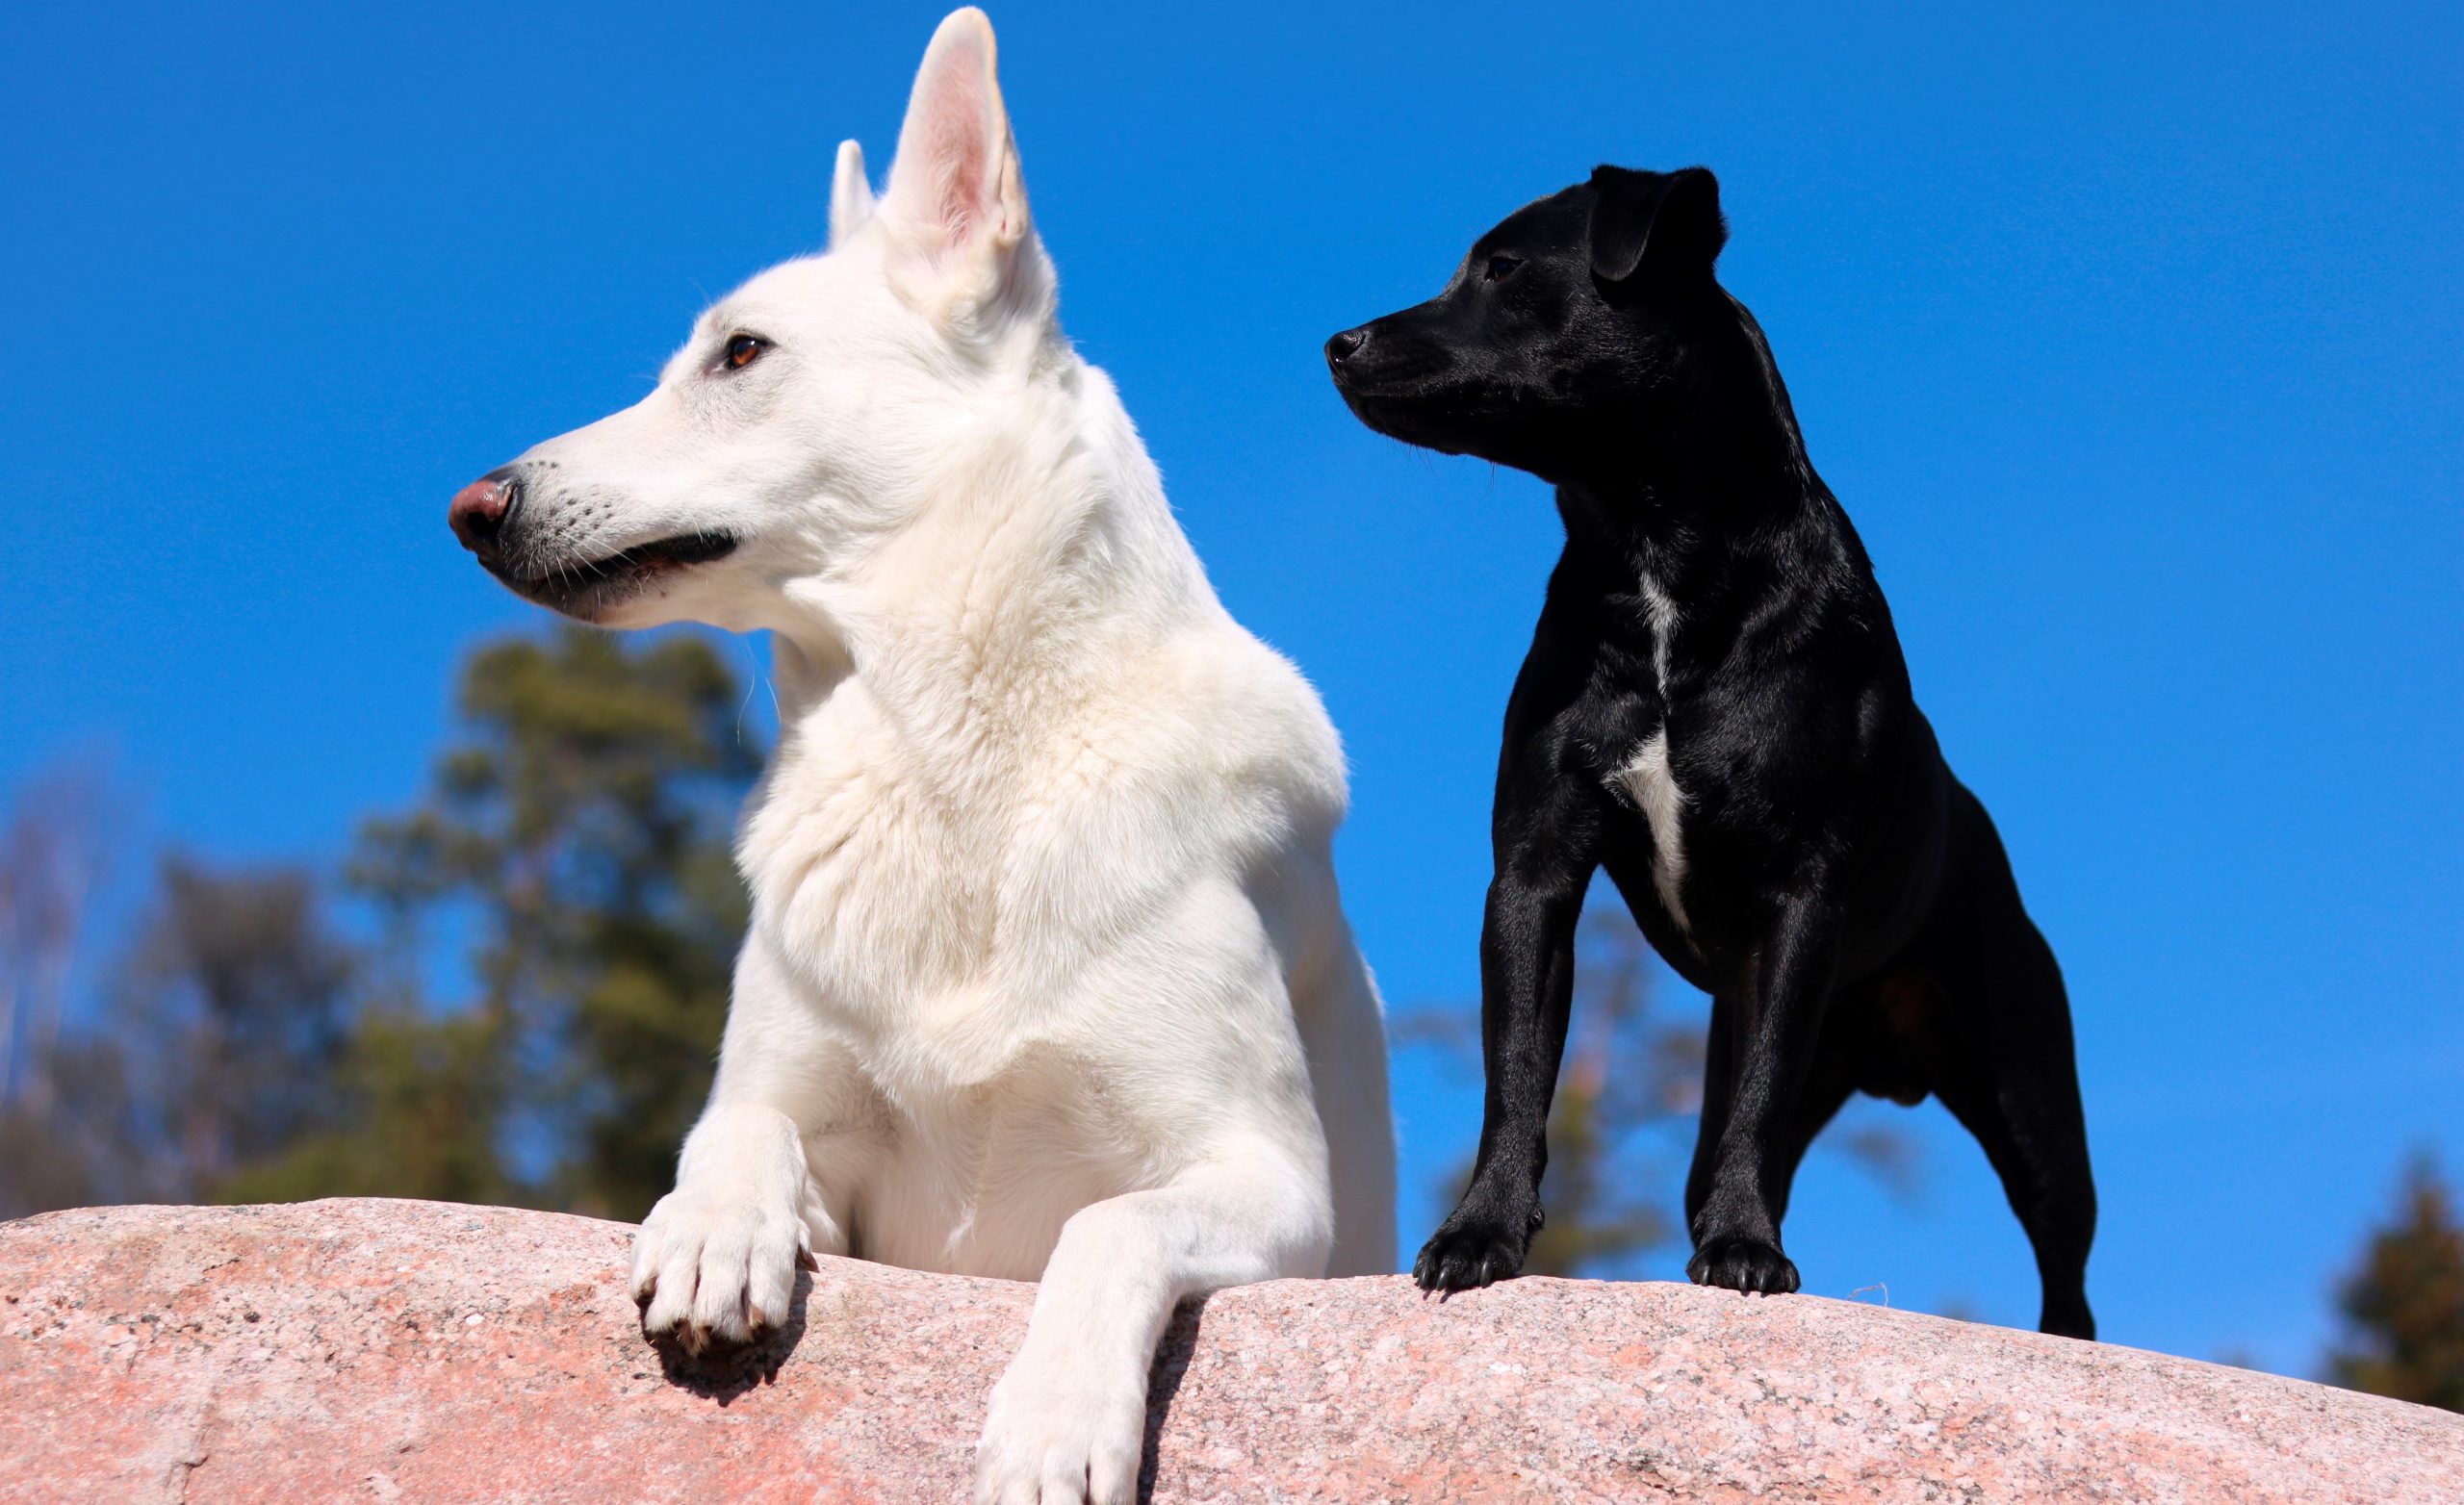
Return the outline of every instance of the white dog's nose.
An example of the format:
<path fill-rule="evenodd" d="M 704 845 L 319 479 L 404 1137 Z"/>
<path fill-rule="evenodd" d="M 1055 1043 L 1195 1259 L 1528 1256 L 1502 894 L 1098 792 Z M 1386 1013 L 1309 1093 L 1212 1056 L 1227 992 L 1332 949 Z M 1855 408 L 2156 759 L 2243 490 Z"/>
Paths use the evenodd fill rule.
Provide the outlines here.
<path fill-rule="evenodd" d="M 494 554 L 498 535 L 520 492 L 520 484 L 507 467 L 492 472 L 460 490 L 449 506 L 449 525 L 465 548 L 484 557 Z"/>

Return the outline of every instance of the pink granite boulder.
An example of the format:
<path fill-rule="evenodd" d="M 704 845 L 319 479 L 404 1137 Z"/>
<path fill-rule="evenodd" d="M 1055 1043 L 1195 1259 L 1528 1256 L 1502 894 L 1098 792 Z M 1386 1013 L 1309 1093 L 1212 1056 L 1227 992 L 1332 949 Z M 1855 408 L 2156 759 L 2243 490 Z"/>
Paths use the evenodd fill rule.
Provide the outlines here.
<path fill-rule="evenodd" d="M 706 1370 L 644 1343 L 624 1283 L 629 1227 L 553 1214 L 405 1202 L 336 1201 L 276 1208 L 80 1210 L 0 1226 L 0 1498 L 15 1501 L 962 1501 L 986 1396 L 1024 1328 L 1030 1288 L 829 1260 L 800 1291 L 800 1319 L 751 1361 Z M 2464 1502 L 2464 1416 L 2159 1355 L 1807 1297 L 1758 1301 L 1676 1285 L 1524 1280 L 1439 1304 L 1388 1278 L 1280 1283 L 1225 1292 L 1180 1315 L 1156 1368 L 1148 1460 L 1154 1501 L 2228 1501 Z"/>

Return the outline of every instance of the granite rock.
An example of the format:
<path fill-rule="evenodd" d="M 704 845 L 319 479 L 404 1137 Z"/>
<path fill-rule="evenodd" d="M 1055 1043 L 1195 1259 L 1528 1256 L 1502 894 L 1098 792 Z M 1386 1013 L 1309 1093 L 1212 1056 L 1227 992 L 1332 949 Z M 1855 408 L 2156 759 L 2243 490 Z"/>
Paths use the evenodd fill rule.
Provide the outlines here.
<path fill-rule="evenodd" d="M 646 1343 L 625 1287 L 629 1227 L 553 1213 L 354 1199 L 259 1209 L 133 1208 L 65 1212 L 0 1226 L 0 1499 L 31 1501 L 952 1501 L 964 1499 L 986 1395 L 1023 1332 L 1032 1288 L 828 1259 L 799 1285 L 796 1319 L 762 1351 L 712 1365 Z M 2158 1355 L 1810 1297 L 1753 1299 L 1683 1286 L 1527 1279 L 1437 1303 L 1396 1277 L 1245 1287 L 1183 1309 L 1156 1364 L 1147 1454 L 1153 1501 L 2226 1501 L 2464 1502 L 2464 1417 L 2309 1384 Z"/>

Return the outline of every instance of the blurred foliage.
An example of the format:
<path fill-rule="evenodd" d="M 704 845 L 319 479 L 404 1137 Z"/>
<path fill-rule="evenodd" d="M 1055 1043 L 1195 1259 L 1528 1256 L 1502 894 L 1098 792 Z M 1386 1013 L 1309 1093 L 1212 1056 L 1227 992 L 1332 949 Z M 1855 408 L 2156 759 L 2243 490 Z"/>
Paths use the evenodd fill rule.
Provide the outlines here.
<path fill-rule="evenodd" d="M 327 929 L 311 877 L 295 869 L 216 873 L 176 855 L 161 865 L 159 905 L 123 964 L 115 991 L 113 1020 L 124 1036 L 155 1041 L 155 1048 L 129 1061 L 138 1100 L 162 1116 L 158 1129 L 173 1159 L 171 1182 L 185 1190 L 211 1196 L 239 1167 L 281 1153 L 300 1136 L 331 1122 L 345 1108 L 335 1081 L 351 1027 L 348 994 L 356 959 Z"/>
<path fill-rule="evenodd" d="M 64 759 L 37 773 L 17 790 L 0 829 L 0 1218 L 94 1200 L 140 1200 L 152 1190 L 145 1161 L 129 1146 L 128 1118 L 135 1096 L 127 1078 L 127 1054 L 115 1042 L 63 1030 L 68 982 L 107 846 L 108 803 L 98 758 Z"/>
<path fill-rule="evenodd" d="M 466 666 L 460 696 L 461 739 L 440 758 L 429 799 L 404 816 L 369 825 L 346 878 L 388 917 L 396 944 L 416 957 L 441 923 L 465 940 L 473 995 L 449 1012 L 389 1008 L 352 1055 L 352 1085 L 366 1110 L 347 1117 L 360 1143 L 329 1143 L 305 1164 L 349 1168 L 392 1194 L 531 1202 L 636 1220 L 672 1183 L 674 1156 L 706 1094 L 748 904 L 730 856 L 729 830 L 760 758 L 739 732 L 740 685 L 706 638 L 673 635 L 642 643 L 566 625 L 546 641 L 524 638 L 483 646 Z M 398 1135 L 442 1136 L 392 1164 L 383 1152 Z"/>
<path fill-rule="evenodd" d="M 2459 1228 L 2451 1194 L 2426 1154 L 2408 1167 L 2396 1216 L 2372 1236 L 2357 1268 L 2344 1281 L 2337 1295 L 2347 1333 L 2328 1358 L 2330 1379 L 2348 1388 L 2464 1413 L 2464 1228 Z"/>
<path fill-rule="evenodd" d="M 48 1070 L 58 1042 L 71 964 L 82 936 L 88 905 L 103 869 L 112 817 L 101 759 L 90 756 L 62 760 L 35 775 L 19 789 L 0 832 L 0 1104 L 40 1114 L 54 1100 Z"/>
<path fill-rule="evenodd" d="M 675 1153 L 706 1093 L 748 904 L 730 856 L 729 830 L 760 759 L 740 729 L 741 686 L 709 640 L 686 635 L 629 641 L 575 625 L 482 646 L 464 666 L 455 732 L 424 799 L 407 813 L 369 822 L 346 866 L 344 890 L 376 916 L 374 943 L 352 948 L 335 936 L 314 879 L 301 869 L 215 872 L 181 857 L 162 865 L 157 899 L 90 1030 L 29 1043 L 20 1075 L 44 1089 L 0 1097 L 0 1216 L 76 1203 L 141 1199 L 268 1201 L 332 1195 L 389 1195 L 554 1207 L 635 1219 L 671 1185 Z"/>
<path fill-rule="evenodd" d="M 60 1032 L 35 1043 L 24 1076 L 43 1089 L 16 1093 L 0 1115 L 0 1212 L 17 1212 L 80 1202 L 208 1199 L 242 1164 L 277 1153 L 331 1122 L 346 1107 L 334 1080 L 348 1038 L 354 957 L 325 927 L 313 881 L 297 869 L 213 871 L 175 854 L 159 866 L 157 900 L 108 984 L 101 1017 L 91 1029 Z"/>
<path fill-rule="evenodd" d="M 1652 949 L 1624 910 L 1605 905 L 1585 909 L 1577 935 L 1576 982 L 1566 1047 L 1549 1125 L 1549 1160 L 1541 1189 L 1546 1221 L 1532 1239 L 1524 1269 L 1530 1274 L 1605 1278 L 1631 1277 L 1642 1256 L 1686 1242 L 1681 1211 L 1682 1188 L 1699 1116 L 1706 1044 L 1703 1019 L 1672 1017 L 1658 1006 Z M 1399 1046 L 1434 1045 L 1470 1072 L 1480 1067 L 1476 1009 L 1449 1007 L 1406 1010 L 1396 1021 L 1395 1039 Z M 1893 1128 L 1866 1126 L 1836 1136 L 1838 1146 L 1895 1191 L 1908 1192 L 1920 1180 L 1914 1141 Z M 1469 1159 L 1445 1176 L 1441 1193 L 1450 1207 L 1471 1179 Z"/>

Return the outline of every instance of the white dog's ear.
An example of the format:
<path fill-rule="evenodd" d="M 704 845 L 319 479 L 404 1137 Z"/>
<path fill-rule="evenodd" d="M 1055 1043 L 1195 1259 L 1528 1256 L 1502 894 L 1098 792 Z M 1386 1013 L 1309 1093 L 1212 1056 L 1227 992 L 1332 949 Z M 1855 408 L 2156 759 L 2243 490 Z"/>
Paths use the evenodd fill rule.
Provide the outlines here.
<path fill-rule="evenodd" d="M 830 211 L 829 228 L 830 243 L 834 249 L 841 244 L 872 216 L 874 200 L 865 173 L 864 160 L 860 143 L 852 139 L 841 142 L 837 150 Z"/>
<path fill-rule="evenodd" d="M 984 13 L 971 7 L 953 13 L 937 28 L 917 74 L 882 206 L 886 221 L 894 221 L 902 246 L 931 261 L 946 277 L 971 283 L 988 271 L 999 282 L 1008 281 L 1018 249 L 1031 234 L 1019 162 L 996 78 L 994 35 Z"/>

